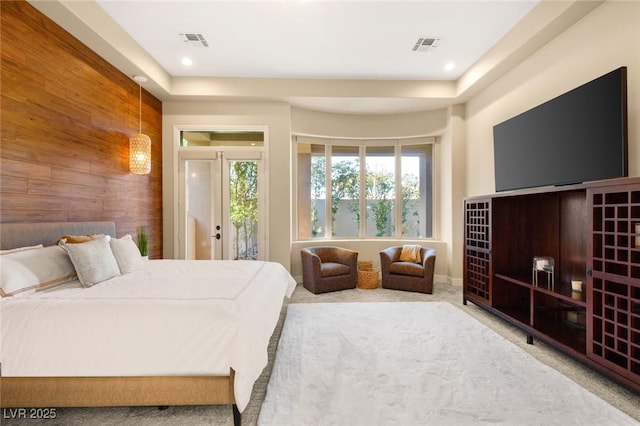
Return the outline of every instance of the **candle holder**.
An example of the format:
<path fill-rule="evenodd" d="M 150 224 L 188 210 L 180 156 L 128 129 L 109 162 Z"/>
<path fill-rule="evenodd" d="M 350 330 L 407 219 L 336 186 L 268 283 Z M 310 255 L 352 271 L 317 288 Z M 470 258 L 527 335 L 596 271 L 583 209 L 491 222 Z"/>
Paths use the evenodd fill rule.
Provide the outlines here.
<path fill-rule="evenodd" d="M 554 274 L 555 262 L 553 257 L 545 256 L 534 256 L 532 264 L 532 284 L 537 287 L 538 285 L 538 272 L 544 272 L 547 277 L 547 287 L 554 291 Z"/>
<path fill-rule="evenodd" d="M 575 299 L 582 299 L 582 290 L 583 282 L 580 280 L 572 280 L 571 283 L 571 288 L 572 292 L 571 293 L 571 297 Z"/>

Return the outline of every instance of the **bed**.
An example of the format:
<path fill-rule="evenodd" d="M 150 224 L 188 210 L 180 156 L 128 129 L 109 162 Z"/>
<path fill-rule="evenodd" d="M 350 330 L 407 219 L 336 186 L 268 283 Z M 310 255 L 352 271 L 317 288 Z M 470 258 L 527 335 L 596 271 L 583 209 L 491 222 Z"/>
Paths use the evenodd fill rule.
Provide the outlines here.
<path fill-rule="evenodd" d="M 45 284 L 23 291 L 4 286 L 4 297 L 0 301 L 2 336 L 0 340 L 0 405 L 7 408 L 20 407 L 158 406 L 232 404 L 235 424 L 240 424 L 241 413 L 248 404 L 254 382 L 267 364 L 267 346 L 279 317 L 284 297 L 290 296 L 296 283 L 283 266 L 274 262 L 232 261 L 144 260 L 118 247 L 131 249 L 133 242 L 123 237 L 117 239 L 114 222 L 60 223 L 18 223 L 0 224 L 0 245 L 3 264 L 46 252 L 62 260 L 57 242 L 64 235 L 98 235 L 90 243 L 66 244 L 65 251 L 77 276 L 69 277 L 66 271 L 56 271 L 57 276 L 65 276 L 61 282 L 40 278 Z M 94 283 L 77 254 L 104 248 L 105 243 L 111 248 L 119 269 L 125 272 Z M 10 282 L 5 276 L 11 268 L 3 267 L 3 281 Z M 8 249 L 31 247 L 23 252 Z"/>

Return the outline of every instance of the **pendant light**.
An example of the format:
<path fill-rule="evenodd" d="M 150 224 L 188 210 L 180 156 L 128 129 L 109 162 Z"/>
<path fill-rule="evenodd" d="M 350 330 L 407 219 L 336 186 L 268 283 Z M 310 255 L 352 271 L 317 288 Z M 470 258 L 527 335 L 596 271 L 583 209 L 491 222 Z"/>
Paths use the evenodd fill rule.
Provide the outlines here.
<path fill-rule="evenodd" d="M 141 84 L 147 81 L 146 77 L 137 75 L 132 77 L 139 85 L 139 132 L 131 136 L 129 140 L 130 148 L 130 171 L 135 174 L 141 174 L 139 175 L 149 174 L 151 170 L 151 141 L 150 137 L 142 133 L 141 126 L 142 119 L 141 114 Z"/>

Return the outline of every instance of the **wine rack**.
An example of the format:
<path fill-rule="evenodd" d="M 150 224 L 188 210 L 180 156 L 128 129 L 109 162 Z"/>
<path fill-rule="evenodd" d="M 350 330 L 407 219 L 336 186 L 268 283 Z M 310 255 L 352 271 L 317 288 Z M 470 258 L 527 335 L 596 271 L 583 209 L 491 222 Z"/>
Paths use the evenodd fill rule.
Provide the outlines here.
<path fill-rule="evenodd" d="M 491 249 L 490 242 L 491 218 L 490 199 L 485 200 L 477 200 L 469 202 L 465 204 L 465 251 L 464 255 L 465 263 L 465 276 L 464 280 L 465 284 L 465 294 L 471 298 L 477 298 L 490 302 L 490 259 Z"/>
<path fill-rule="evenodd" d="M 592 215 L 591 230 L 593 259 L 592 264 L 591 297 L 588 303 L 588 314 L 592 321 L 588 354 L 590 358 L 632 380 L 640 382 L 640 189 L 634 186 L 623 186 L 593 189 L 588 191 Z"/>

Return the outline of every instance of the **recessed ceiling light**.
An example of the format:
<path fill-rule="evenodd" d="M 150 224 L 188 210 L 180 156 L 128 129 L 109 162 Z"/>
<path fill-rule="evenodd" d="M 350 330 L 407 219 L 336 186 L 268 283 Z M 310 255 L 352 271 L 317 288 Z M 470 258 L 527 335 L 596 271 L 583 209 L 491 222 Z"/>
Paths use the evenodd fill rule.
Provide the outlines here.
<path fill-rule="evenodd" d="M 444 68 L 446 71 L 450 71 L 454 69 L 455 69 L 455 64 L 452 62 L 448 62 L 450 63 L 445 64 Z"/>
<path fill-rule="evenodd" d="M 185 66 L 191 66 L 193 63 L 191 59 L 187 57 L 183 57 L 185 58 L 182 58 L 181 63 Z"/>

